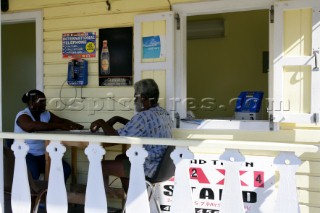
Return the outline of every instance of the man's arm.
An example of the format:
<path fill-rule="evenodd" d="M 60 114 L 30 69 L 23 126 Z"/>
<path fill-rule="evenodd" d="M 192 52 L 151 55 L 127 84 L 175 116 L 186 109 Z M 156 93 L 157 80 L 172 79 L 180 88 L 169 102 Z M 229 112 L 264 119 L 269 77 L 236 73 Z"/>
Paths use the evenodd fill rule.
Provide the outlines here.
<path fill-rule="evenodd" d="M 116 123 L 118 122 L 124 125 L 128 123 L 129 121 L 129 120 L 120 116 L 115 116 L 111 118 L 106 122 L 111 126 L 112 126 Z"/>
<path fill-rule="evenodd" d="M 102 129 L 105 135 L 114 135 L 118 136 L 119 135 L 117 130 L 114 129 L 112 125 L 111 125 L 107 122 L 102 119 L 99 119 L 91 123 L 90 128 L 91 131 L 94 132 L 98 131 L 99 128 L 103 128 Z"/>

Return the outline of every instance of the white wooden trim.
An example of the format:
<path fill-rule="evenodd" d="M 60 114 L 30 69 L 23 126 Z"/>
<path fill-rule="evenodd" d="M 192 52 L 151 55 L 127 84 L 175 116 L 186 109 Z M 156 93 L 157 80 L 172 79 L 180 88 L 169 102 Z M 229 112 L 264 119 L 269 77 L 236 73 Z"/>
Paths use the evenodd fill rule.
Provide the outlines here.
<path fill-rule="evenodd" d="M 310 113 L 295 113 L 287 111 L 280 106 L 284 98 L 283 87 L 283 66 L 289 66 L 310 65 L 312 70 L 314 63 L 314 59 L 313 55 L 307 56 L 299 56 L 293 57 L 284 55 L 283 44 L 283 35 L 284 29 L 283 14 L 285 10 L 305 8 L 313 8 L 314 12 L 313 15 L 312 46 L 312 50 L 319 50 L 320 46 L 319 41 L 320 33 L 319 25 L 320 17 L 319 11 L 320 5 L 319 1 L 315 0 L 307 0 L 303 1 L 299 0 L 292 1 L 278 2 L 275 5 L 275 11 L 274 38 L 278 38 L 274 41 L 273 68 L 272 72 L 273 74 L 273 100 L 274 105 L 272 108 L 275 122 L 279 122 L 283 121 L 287 122 L 304 123 L 313 123 L 313 114 L 319 114 L 320 110 L 319 103 L 320 105 L 320 99 L 319 95 L 320 87 L 319 83 L 320 77 L 320 71 L 311 71 L 311 94 Z"/>
<path fill-rule="evenodd" d="M 176 101 L 178 104 L 176 108 L 179 113 L 181 118 L 185 118 L 186 116 L 187 106 L 178 103 L 185 103 L 183 100 L 186 100 L 187 82 L 187 38 L 186 40 L 187 35 L 186 31 L 187 25 L 187 17 L 190 16 L 210 14 L 214 14 L 230 12 L 234 12 L 255 10 L 262 9 L 270 9 L 271 5 L 273 4 L 274 0 L 258 0 L 260 1 L 252 0 L 221 0 L 217 1 L 210 1 L 194 3 L 188 3 L 176 4 L 172 7 L 174 12 L 179 14 L 180 20 L 180 30 L 176 30 L 175 37 L 175 59 L 176 57 L 175 66 L 175 74 L 176 78 L 175 85 L 175 90 L 176 96 L 180 101 Z M 269 82 L 269 91 L 272 88 L 271 79 Z"/>
<path fill-rule="evenodd" d="M 17 23 L 30 22 L 34 21 L 36 25 L 36 33 L 35 31 L 36 39 L 36 88 L 43 91 L 44 85 L 43 87 L 44 82 L 43 77 L 43 17 L 41 11 L 32 11 L 28 12 L 1 14 L 0 19 L 1 24 L 6 23 Z M 0 200 L 0 211 L 4 213 L 4 197 L 2 192 L 4 191 L 3 180 L 3 162 L 1 159 L 0 167 L 0 171 L 2 171 L 0 175 L 0 193 L 1 191 Z M 2 91 L 2 79 L 0 76 L 0 119 L 2 122 Z M 0 57 L 0 75 L 2 72 L 2 68 L 1 70 L 2 64 Z M 0 152 L 0 158 L 3 159 L 3 152 Z M 2 132 L 2 124 L 0 124 L 0 129 Z M 1 38 L 0 42 L 1 43 Z"/>
<path fill-rule="evenodd" d="M 36 25 L 36 88 L 42 91 L 44 87 L 43 72 L 43 16 L 41 11 L 33 11 L 29 12 L 24 12 L 14 13 L 2 14 L 1 17 L 1 23 L 17 23 L 30 22 L 34 21 Z"/>
<path fill-rule="evenodd" d="M 135 16 L 134 33 L 134 42 L 135 46 L 134 51 L 134 82 L 140 81 L 141 77 L 141 70 L 166 70 L 166 109 L 170 112 L 172 108 L 170 100 L 175 97 L 174 88 L 174 27 L 174 16 L 173 12 L 165 12 L 163 13 L 157 13 L 153 14 L 139 15 Z M 158 20 L 166 20 L 166 61 L 162 62 L 156 62 L 142 63 L 142 52 L 141 29 L 141 23 L 144 22 L 156 21 Z"/>
<path fill-rule="evenodd" d="M 28 139 L 43 140 L 70 141 L 71 143 L 74 142 L 84 141 L 100 143 L 134 144 L 140 144 L 161 145 L 165 144 L 168 145 L 179 146 L 183 143 L 183 146 L 190 147 L 205 148 L 208 150 L 215 150 L 220 148 L 225 149 L 257 150 L 278 151 L 284 151 L 300 153 L 305 152 L 318 152 L 320 148 L 316 145 L 312 145 L 299 143 L 290 144 L 276 141 L 268 141 L 264 142 L 258 141 L 222 140 L 209 140 L 183 139 L 161 138 L 143 138 L 119 136 L 116 137 L 112 136 L 101 135 L 63 134 L 57 134 L 35 133 L 20 133 L 2 132 L 0 134 L 0 138 Z M 309 140 L 304 142 L 310 142 Z M 296 135 L 298 133 L 295 131 Z"/>
<path fill-rule="evenodd" d="M 268 78 L 268 90 L 269 100 L 273 100 L 273 96 L 274 92 L 273 91 L 274 87 L 273 86 L 274 82 L 273 61 L 270 59 L 274 58 L 274 39 L 275 41 L 274 34 L 274 23 L 271 23 L 270 21 L 271 15 L 269 11 L 269 63 Z M 268 109 L 269 117 L 271 111 L 269 112 L 271 105 L 270 107 L 270 103 L 269 102 Z"/>

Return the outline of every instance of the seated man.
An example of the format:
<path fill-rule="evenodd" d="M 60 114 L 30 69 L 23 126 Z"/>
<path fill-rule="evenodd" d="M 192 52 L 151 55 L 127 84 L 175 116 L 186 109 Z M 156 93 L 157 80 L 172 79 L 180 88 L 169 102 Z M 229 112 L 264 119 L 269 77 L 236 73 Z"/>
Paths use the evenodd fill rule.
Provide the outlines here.
<path fill-rule="evenodd" d="M 159 91 L 158 86 L 153 79 L 146 79 L 136 82 L 134 86 L 135 94 L 134 93 L 135 101 L 134 99 L 135 108 L 137 112 L 130 121 L 124 118 L 117 116 L 113 117 L 107 121 L 100 119 L 93 122 L 90 127 L 91 131 L 95 132 L 101 127 L 106 135 L 114 135 L 138 137 L 172 138 L 171 132 L 173 124 L 173 122 L 168 112 L 158 105 Z M 123 188 L 127 193 L 129 181 L 128 181 L 130 170 L 130 163 L 128 157 L 124 154 L 116 157 L 115 160 L 106 160 L 102 162 L 103 173 L 105 177 L 105 184 L 108 184 L 108 175 L 116 176 L 121 178 Z M 150 178 L 154 175 L 161 160 L 166 150 L 167 146 L 163 145 L 144 145 L 144 147 L 148 153 L 144 166 L 145 175 Z M 118 122 L 124 124 L 123 128 L 117 130 L 113 128 L 113 125 Z"/>

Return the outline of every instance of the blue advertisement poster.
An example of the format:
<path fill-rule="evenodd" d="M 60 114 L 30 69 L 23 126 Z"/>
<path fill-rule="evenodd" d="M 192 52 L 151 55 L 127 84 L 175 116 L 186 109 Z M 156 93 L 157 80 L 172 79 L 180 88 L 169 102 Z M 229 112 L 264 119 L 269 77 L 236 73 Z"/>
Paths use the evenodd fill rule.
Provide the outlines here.
<path fill-rule="evenodd" d="M 62 36 L 62 52 L 63 58 L 91 58 L 96 57 L 96 32 L 79 32 L 75 33 L 63 33 Z"/>
<path fill-rule="evenodd" d="M 158 35 L 159 36 L 154 36 L 144 37 L 142 38 L 143 48 L 143 59 L 158 58 L 160 58 L 161 54 L 161 45 L 160 36 Z"/>

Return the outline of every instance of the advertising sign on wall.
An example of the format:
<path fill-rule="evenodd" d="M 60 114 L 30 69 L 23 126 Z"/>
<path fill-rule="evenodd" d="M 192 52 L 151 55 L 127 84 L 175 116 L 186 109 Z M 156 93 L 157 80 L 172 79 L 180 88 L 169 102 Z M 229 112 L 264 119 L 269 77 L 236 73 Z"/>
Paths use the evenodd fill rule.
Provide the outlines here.
<path fill-rule="evenodd" d="M 190 178 L 192 190 L 193 202 L 194 200 L 195 213 L 219 213 L 221 206 L 221 200 L 223 191 L 225 170 L 222 161 L 220 161 L 218 155 L 208 154 L 195 154 L 195 158 L 190 165 Z M 275 173 L 273 166 L 273 157 L 246 156 L 246 161 L 239 173 L 241 182 L 243 201 L 245 212 L 250 213 L 269 213 L 274 203 L 274 195 Z M 157 185 L 157 192 L 160 199 L 160 205 L 163 213 L 169 212 L 174 188 L 174 178 L 173 178 L 163 183 Z"/>
<path fill-rule="evenodd" d="M 99 29 L 99 86 L 128 86 L 132 85 L 133 81 L 133 27 L 121 27 L 119 28 L 111 28 Z"/>
<path fill-rule="evenodd" d="M 62 36 L 62 52 L 63 58 L 92 58 L 96 56 L 96 33 L 94 32 L 77 32 L 75 33 L 63 33 Z"/>
<path fill-rule="evenodd" d="M 142 53 L 142 58 L 145 59 L 149 59 L 164 58 L 165 56 L 165 38 L 164 36 L 156 35 L 158 36 L 153 36 L 143 37 L 142 40 L 142 46 L 143 44 Z"/>

